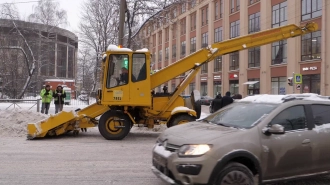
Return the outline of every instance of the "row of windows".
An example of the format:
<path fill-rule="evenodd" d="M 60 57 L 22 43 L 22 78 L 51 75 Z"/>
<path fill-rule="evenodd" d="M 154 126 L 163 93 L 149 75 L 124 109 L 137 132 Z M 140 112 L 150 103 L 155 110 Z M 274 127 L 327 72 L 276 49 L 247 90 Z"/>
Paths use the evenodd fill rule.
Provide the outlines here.
<path fill-rule="evenodd" d="M 303 35 L 301 38 L 301 61 L 316 60 L 321 59 L 321 31 L 317 31 L 307 34 Z M 287 41 L 285 40 L 272 43 L 271 60 L 272 58 L 271 65 L 283 64 L 287 63 Z M 260 67 L 260 47 L 248 49 L 248 67 L 251 68 L 256 67 Z M 229 54 L 230 61 L 229 70 L 239 70 L 239 52 L 236 52 Z M 222 57 L 217 57 L 214 61 L 214 72 L 221 71 L 222 69 Z M 192 37 L 190 41 L 190 53 L 196 52 L 196 37 Z M 182 41 L 180 50 L 181 52 L 181 57 L 184 57 L 186 54 L 186 41 Z M 207 45 L 207 37 L 209 36 L 205 32 L 202 37 L 203 38 L 202 47 Z M 172 54 L 172 58 L 176 58 L 176 46 L 173 44 L 172 49 L 173 53 Z M 169 48 L 165 48 L 165 58 L 167 61 L 168 57 Z M 162 51 L 161 49 L 159 52 L 159 61 L 161 61 Z M 207 66 L 205 66 L 204 73 L 207 73 Z"/>
<path fill-rule="evenodd" d="M 314 18 L 322 16 L 322 0 L 301 0 L 301 20 L 303 21 Z M 287 24 L 288 9 L 287 5 L 287 1 L 277 4 L 272 7 L 272 27 L 277 27 L 282 26 Z M 255 14 L 249 15 L 249 34 L 256 31 L 250 30 L 250 28 L 254 28 L 254 26 L 257 31 L 260 30 L 260 13 L 253 15 Z M 223 17 L 223 0 L 215 0 L 214 9 L 214 20 L 217 20 Z M 201 9 L 201 26 L 207 25 L 209 21 L 208 14 L 209 10 L 207 5 Z M 230 5 L 230 12 L 233 13 L 240 9 L 240 0 L 231 0 Z M 196 22 L 197 18 L 196 16 L 196 12 L 190 14 L 191 27 L 191 31 L 196 30 Z M 186 23 L 186 18 L 180 19 L 181 29 L 181 36 L 187 32 L 185 27 Z M 151 26 L 148 26 L 143 32 L 148 35 L 152 34 L 151 33 Z M 172 20 L 177 16 L 176 9 L 172 9 Z M 181 13 L 185 13 L 185 2 L 181 7 Z M 252 4 L 261 0 L 250 0 L 248 4 Z M 154 30 L 160 27 L 159 23 L 153 25 Z M 195 6 L 195 7 L 196 2 L 191 2 Z"/>

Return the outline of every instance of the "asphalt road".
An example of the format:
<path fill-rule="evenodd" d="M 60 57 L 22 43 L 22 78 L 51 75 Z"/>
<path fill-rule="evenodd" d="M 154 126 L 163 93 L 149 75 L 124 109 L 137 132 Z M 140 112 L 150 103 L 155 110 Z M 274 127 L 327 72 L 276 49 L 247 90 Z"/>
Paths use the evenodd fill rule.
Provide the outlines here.
<path fill-rule="evenodd" d="M 0 138 L 0 185 L 42 185 L 46 184 L 59 185 L 127 185 L 166 185 L 161 180 L 154 176 L 150 169 L 151 165 L 151 150 L 159 133 L 150 131 L 135 131 L 130 133 L 124 140 L 118 141 L 109 141 L 104 139 L 98 132 L 97 128 L 89 129 L 87 133 L 80 133 L 79 137 L 74 137 L 70 134 L 55 138 L 39 139 L 30 141 L 24 138 L 6 137 Z M 324 176 L 322 177 L 316 177 L 304 180 L 288 182 L 289 183 L 277 183 L 277 185 L 330 185 L 330 176 Z M 203 112 L 208 113 L 207 107 L 203 107 Z"/>
<path fill-rule="evenodd" d="M 118 141 L 109 141 L 104 139 L 98 132 L 98 130 L 93 128 L 86 133 L 81 133 L 77 138 L 70 135 L 55 138 L 41 139 L 29 141 L 24 138 L 0 138 L 0 185 L 42 185 L 46 184 L 59 185 L 67 184 L 70 185 L 150 185 L 165 185 L 150 171 L 151 163 L 151 150 L 158 133 L 130 133 L 124 140 Z"/>

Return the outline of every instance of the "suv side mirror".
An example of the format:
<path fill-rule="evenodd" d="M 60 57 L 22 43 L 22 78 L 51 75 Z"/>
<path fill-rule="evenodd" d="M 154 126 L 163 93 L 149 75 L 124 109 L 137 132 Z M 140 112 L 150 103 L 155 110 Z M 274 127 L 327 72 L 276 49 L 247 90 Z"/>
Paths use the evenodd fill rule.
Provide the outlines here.
<path fill-rule="evenodd" d="M 283 126 L 278 124 L 274 124 L 269 127 L 265 128 L 264 133 L 275 134 L 284 134 L 285 132 L 285 130 Z"/>

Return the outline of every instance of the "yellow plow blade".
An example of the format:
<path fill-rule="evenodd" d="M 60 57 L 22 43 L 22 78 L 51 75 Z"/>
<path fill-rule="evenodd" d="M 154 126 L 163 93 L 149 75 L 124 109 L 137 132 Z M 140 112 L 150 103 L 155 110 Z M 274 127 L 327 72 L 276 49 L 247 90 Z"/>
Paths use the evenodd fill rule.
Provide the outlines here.
<path fill-rule="evenodd" d="M 47 136 L 47 135 L 52 136 L 57 136 L 68 132 L 69 131 L 73 131 L 77 134 L 81 128 L 95 127 L 99 123 L 94 119 L 101 115 L 105 112 L 109 110 L 109 108 L 105 106 L 95 103 L 87 107 L 76 112 L 73 111 L 69 112 L 63 111 L 55 115 L 50 115 L 50 117 L 37 123 L 29 123 L 27 126 L 27 139 L 39 138 Z"/>

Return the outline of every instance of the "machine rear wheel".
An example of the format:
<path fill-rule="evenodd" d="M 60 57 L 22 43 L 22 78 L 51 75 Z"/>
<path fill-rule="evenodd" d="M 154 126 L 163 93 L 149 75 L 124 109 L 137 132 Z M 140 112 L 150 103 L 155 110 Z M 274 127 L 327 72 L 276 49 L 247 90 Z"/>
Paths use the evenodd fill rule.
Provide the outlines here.
<path fill-rule="evenodd" d="M 126 137 L 128 134 L 130 130 L 131 126 L 131 122 L 128 116 L 123 113 L 119 111 L 115 111 L 111 110 L 105 113 L 100 117 L 98 126 L 99 130 L 99 131 L 104 138 L 108 140 L 120 140 Z"/>
<path fill-rule="evenodd" d="M 176 126 L 177 125 L 183 124 L 193 121 L 197 120 L 195 119 L 196 118 L 187 114 L 178 114 L 180 115 L 175 115 L 171 120 L 168 125 L 168 127 Z"/>

